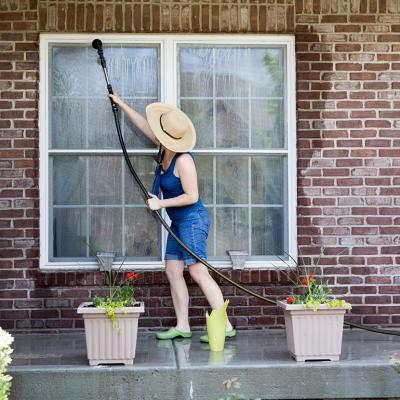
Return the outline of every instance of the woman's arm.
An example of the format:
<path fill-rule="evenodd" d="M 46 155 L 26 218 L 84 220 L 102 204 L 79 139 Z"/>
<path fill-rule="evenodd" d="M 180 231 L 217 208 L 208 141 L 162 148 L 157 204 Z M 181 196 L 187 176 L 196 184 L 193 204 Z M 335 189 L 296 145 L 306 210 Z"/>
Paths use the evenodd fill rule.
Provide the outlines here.
<path fill-rule="evenodd" d="M 146 119 L 140 114 L 132 108 L 125 103 L 114 91 L 114 94 L 108 94 L 108 97 L 112 98 L 115 103 L 120 107 L 122 111 L 124 111 L 127 116 L 137 127 L 140 130 L 153 142 L 159 146 L 159 142 L 158 140 L 152 131 Z"/>
<path fill-rule="evenodd" d="M 155 210 L 165 207 L 176 207 L 188 205 L 196 203 L 199 197 L 197 179 L 197 174 L 195 164 L 192 158 L 189 154 L 183 154 L 176 160 L 176 165 L 184 192 L 182 195 L 167 199 L 159 199 L 156 195 L 149 193 L 152 197 L 152 198 L 146 201 L 150 209 Z"/>

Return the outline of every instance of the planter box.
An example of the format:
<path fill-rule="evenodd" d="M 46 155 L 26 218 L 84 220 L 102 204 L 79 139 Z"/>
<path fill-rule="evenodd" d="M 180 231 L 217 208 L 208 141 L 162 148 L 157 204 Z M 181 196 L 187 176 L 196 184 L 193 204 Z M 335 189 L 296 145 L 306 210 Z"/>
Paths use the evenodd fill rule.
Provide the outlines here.
<path fill-rule="evenodd" d="M 341 353 L 343 330 L 344 314 L 348 308 L 330 308 L 324 304 L 319 306 L 317 311 L 305 307 L 305 305 L 297 304 L 288 304 L 279 300 L 277 305 L 284 309 L 284 313 L 288 348 L 289 352 L 297 361 L 316 360 L 325 360 L 338 361 Z"/>
<path fill-rule="evenodd" d="M 132 307 L 126 307 L 115 310 L 116 321 L 121 329 L 118 332 L 112 325 L 111 319 L 105 313 L 105 309 L 101 308 L 91 307 L 93 302 L 82 302 L 77 309 L 77 314 L 82 314 L 84 321 L 86 339 L 87 355 L 90 365 L 121 363 L 127 365 L 132 365 L 135 357 L 138 325 L 138 319 L 140 314 L 144 312 L 144 302 L 137 303 Z"/>

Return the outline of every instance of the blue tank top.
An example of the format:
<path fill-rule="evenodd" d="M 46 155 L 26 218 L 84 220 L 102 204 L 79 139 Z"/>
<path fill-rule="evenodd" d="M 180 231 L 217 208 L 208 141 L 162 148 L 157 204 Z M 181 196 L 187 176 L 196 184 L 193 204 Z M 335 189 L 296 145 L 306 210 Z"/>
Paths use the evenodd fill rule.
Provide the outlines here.
<path fill-rule="evenodd" d="M 173 172 L 176 161 L 179 155 L 183 154 L 185 153 L 176 153 L 172 159 L 169 166 L 165 172 L 161 174 L 161 166 L 158 164 L 156 171 L 152 189 L 152 193 L 158 196 L 160 188 L 162 189 L 163 197 L 165 199 L 176 197 L 184 193 L 180 178 L 176 177 Z M 166 209 L 168 215 L 171 221 L 183 218 L 192 212 L 204 206 L 199 195 L 198 201 L 196 203 L 184 206 L 168 207 Z M 193 153 L 188 152 L 188 153 L 194 159 Z"/>

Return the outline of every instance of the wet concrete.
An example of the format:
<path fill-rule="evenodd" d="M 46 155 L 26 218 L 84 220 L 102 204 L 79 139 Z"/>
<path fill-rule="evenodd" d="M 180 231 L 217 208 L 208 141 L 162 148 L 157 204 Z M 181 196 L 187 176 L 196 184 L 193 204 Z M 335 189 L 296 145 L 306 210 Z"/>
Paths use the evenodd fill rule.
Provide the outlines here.
<path fill-rule="evenodd" d="M 133 366 L 106 366 L 90 367 L 87 362 L 84 333 L 15 335 L 13 359 L 10 369 L 13 380 L 11 400 L 114 399 L 146 399 L 213 400 L 228 395 L 223 391 L 222 381 L 236 376 L 241 383 L 239 392 L 248 398 L 277 399 L 400 398 L 400 377 L 389 363 L 389 356 L 395 353 L 400 354 L 400 338 L 356 330 L 344 332 L 342 353 L 340 361 L 334 362 L 325 361 L 298 363 L 291 358 L 287 350 L 285 332 L 269 330 L 263 331 L 238 331 L 237 337 L 226 342 L 224 352 L 210 352 L 208 344 L 199 343 L 199 333 L 195 332 L 191 339 L 176 339 L 172 341 L 157 341 L 153 333 L 139 332 L 135 362 Z"/>

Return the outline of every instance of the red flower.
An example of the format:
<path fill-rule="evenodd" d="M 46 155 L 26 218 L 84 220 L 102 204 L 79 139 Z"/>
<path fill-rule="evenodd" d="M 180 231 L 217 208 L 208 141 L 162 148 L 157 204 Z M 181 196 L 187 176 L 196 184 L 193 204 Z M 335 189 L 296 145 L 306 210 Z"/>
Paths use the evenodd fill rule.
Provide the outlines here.
<path fill-rule="evenodd" d="M 305 286 L 309 284 L 309 282 L 313 279 L 313 275 L 307 275 L 306 278 L 305 278 L 301 280 L 301 284 Z"/>
<path fill-rule="evenodd" d="M 125 274 L 125 278 L 127 279 L 131 279 L 133 276 L 133 272 L 128 272 Z"/>
<path fill-rule="evenodd" d="M 134 276 L 135 280 L 138 280 L 139 278 L 139 274 L 137 273 L 136 272 Z"/>
<path fill-rule="evenodd" d="M 292 304 L 294 302 L 294 298 L 292 296 L 288 296 L 287 298 L 286 296 L 286 301 L 288 304 Z"/>

